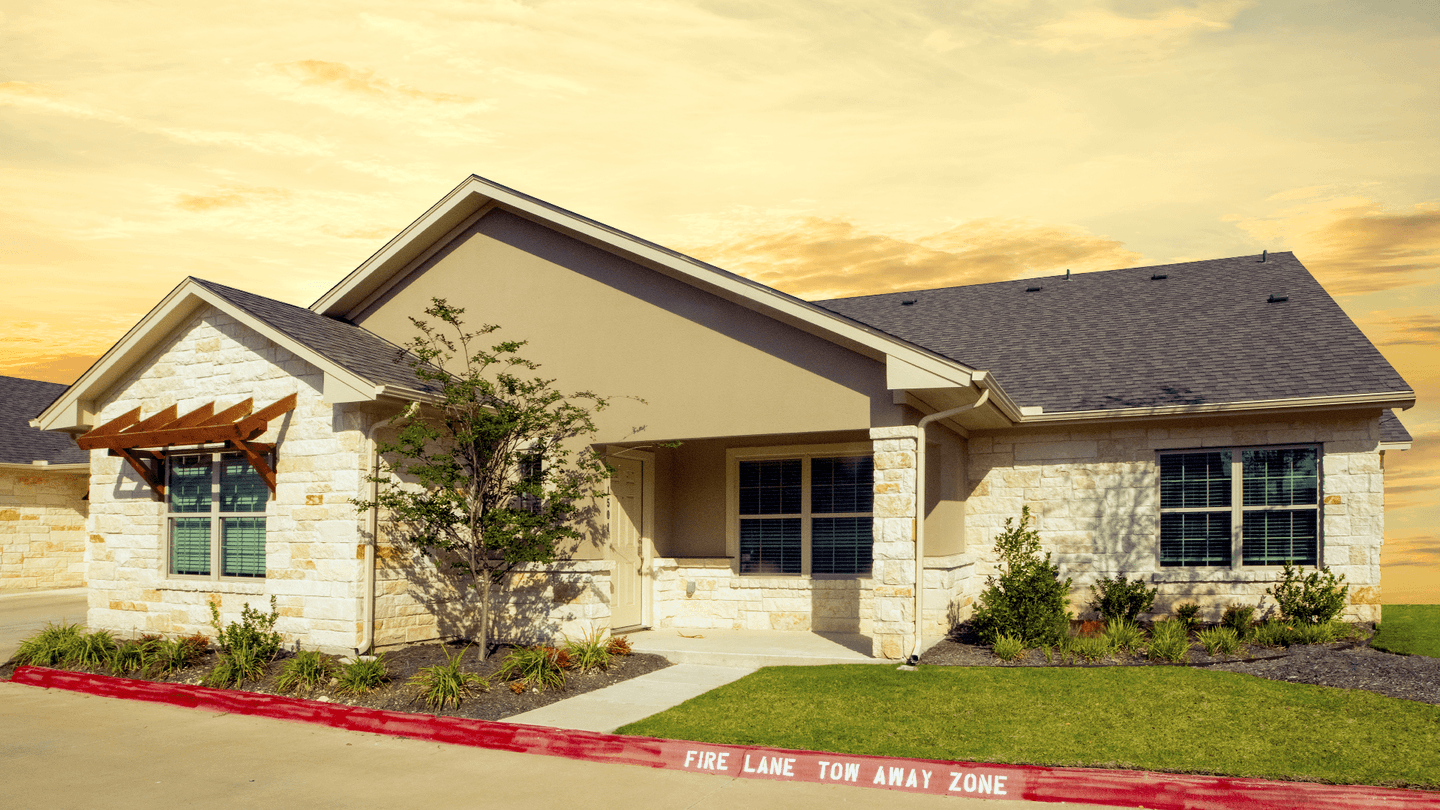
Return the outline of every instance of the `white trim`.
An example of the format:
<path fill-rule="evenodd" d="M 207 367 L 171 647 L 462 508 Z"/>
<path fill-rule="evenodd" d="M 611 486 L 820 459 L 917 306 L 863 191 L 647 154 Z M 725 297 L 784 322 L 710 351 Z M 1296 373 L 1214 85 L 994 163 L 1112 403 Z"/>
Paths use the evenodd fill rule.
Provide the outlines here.
<path fill-rule="evenodd" d="M 1382 452 L 1389 451 L 1406 451 L 1412 448 L 1412 441 L 1406 441 L 1402 442 L 1380 442 L 1377 449 Z"/>
<path fill-rule="evenodd" d="M 1083 421 L 1170 417 L 1180 415 L 1258 411 L 1272 411 L 1359 406 L 1407 409 L 1415 404 L 1414 391 L 1401 391 L 1302 398 L 1292 398 L 1197 405 L 1166 406 L 1046 413 L 1030 413 L 1031 407 L 1020 408 L 1022 415 L 1016 421 L 1022 425 Z"/>
<path fill-rule="evenodd" d="M 65 473 L 88 472 L 91 464 L 87 463 L 49 463 L 45 464 L 23 463 L 0 463 L 0 469 L 7 470 L 31 472 L 52 472 Z"/>

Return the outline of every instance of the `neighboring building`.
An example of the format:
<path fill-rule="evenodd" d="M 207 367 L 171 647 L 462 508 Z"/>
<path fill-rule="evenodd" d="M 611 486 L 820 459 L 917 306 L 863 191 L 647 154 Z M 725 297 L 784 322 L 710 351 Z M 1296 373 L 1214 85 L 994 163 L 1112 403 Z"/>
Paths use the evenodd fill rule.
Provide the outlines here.
<path fill-rule="evenodd" d="M 1332 567 L 1352 585 L 1348 617 L 1379 618 L 1384 452 L 1409 446 L 1390 409 L 1413 406 L 1415 394 L 1290 253 L 809 303 L 472 176 L 307 310 L 193 278 L 185 280 L 37 420 L 43 428 L 87 434 L 92 451 L 91 626 L 181 634 L 206 629 L 212 599 L 229 615 L 274 596 L 283 616 L 279 630 L 309 646 L 356 649 L 465 632 L 455 604 L 404 549 L 372 542 L 372 516 L 354 510 L 387 418 L 429 394 L 396 359 L 433 296 L 465 308 L 470 324 L 496 323 L 565 388 L 622 397 L 599 416 L 600 442 L 616 471 L 603 525 L 570 561 L 523 572 L 497 604 L 502 639 L 525 640 L 632 626 L 834 631 L 869 635 L 875 655 L 899 659 L 967 615 L 994 566 L 993 535 L 1028 504 L 1082 604 L 1089 582 L 1124 571 L 1159 585 L 1158 612 L 1193 599 L 1215 616 L 1230 601 L 1258 604 L 1285 560 Z"/>
<path fill-rule="evenodd" d="M 78 449 L 70 437 L 33 428 L 28 422 L 68 389 L 64 385 L 0 375 L 0 593 L 78 587 L 85 585 L 84 551 L 89 479 L 89 454 Z"/>

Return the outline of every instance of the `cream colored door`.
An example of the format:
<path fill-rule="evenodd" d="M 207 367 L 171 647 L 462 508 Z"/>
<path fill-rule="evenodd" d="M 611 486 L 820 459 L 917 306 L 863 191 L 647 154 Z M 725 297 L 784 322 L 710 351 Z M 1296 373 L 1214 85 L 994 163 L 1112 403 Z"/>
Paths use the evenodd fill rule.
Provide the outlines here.
<path fill-rule="evenodd" d="M 613 580 L 612 609 L 612 628 L 619 629 L 641 626 L 644 621 L 644 541 L 643 464 L 640 459 L 613 457 L 608 461 L 617 471 L 610 481 L 610 533 L 609 540 L 610 556 L 616 563 Z"/>

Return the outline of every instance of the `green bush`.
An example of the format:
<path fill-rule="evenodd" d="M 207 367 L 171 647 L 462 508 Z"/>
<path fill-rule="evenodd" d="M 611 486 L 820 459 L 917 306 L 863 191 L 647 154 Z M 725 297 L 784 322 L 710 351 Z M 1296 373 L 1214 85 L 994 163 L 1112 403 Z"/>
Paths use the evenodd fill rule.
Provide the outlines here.
<path fill-rule="evenodd" d="M 611 641 L 602 630 L 596 629 L 577 640 L 565 639 L 564 650 L 568 655 L 572 667 L 582 672 L 594 669 L 608 670 L 611 656 Z"/>
<path fill-rule="evenodd" d="M 1102 578 L 1095 584 L 1090 586 L 1091 597 L 1090 606 L 1099 612 L 1103 620 L 1122 619 L 1135 622 L 1140 613 L 1149 612 L 1158 593 L 1158 588 L 1147 588 L 1142 578 L 1138 576 L 1131 582 L 1122 572 L 1116 579 Z"/>
<path fill-rule="evenodd" d="M 1087 636 L 1077 636 L 1071 637 L 1069 645 L 1072 652 L 1077 656 L 1085 660 L 1093 662 L 1102 660 L 1110 656 L 1114 651 L 1110 638 L 1102 634 Z"/>
<path fill-rule="evenodd" d="M 427 707 L 433 711 L 442 710 L 452 702 L 457 709 L 465 697 L 469 697 L 473 691 L 489 691 L 489 682 L 476 673 L 466 672 L 461 667 L 464 650 L 452 656 L 442 647 L 446 660 L 445 664 L 424 667 L 406 684 L 418 688 L 418 698 L 423 699 Z"/>
<path fill-rule="evenodd" d="M 359 695 L 376 688 L 389 680 L 383 654 L 372 657 L 358 657 L 341 665 L 339 672 L 337 689 L 343 693 L 353 695 Z"/>
<path fill-rule="evenodd" d="M 14 657 L 16 664 L 47 667 L 61 666 L 73 654 L 73 650 L 81 644 L 83 636 L 80 624 L 47 624 L 44 630 L 22 641 Z"/>
<path fill-rule="evenodd" d="M 261 680 L 265 675 L 267 667 L 274 657 L 265 655 L 263 649 L 249 646 L 248 642 L 239 641 L 232 643 L 229 650 L 221 652 L 215 667 L 201 680 L 204 685 L 217 688 L 227 688 L 240 685 L 246 682 Z"/>
<path fill-rule="evenodd" d="M 1187 661 L 1190 644 L 1188 627 L 1181 619 L 1157 621 L 1151 628 L 1151 640 L 1147 647 L 1148 657 L 1180 664 Z"/>
<path fill-rule="evenodd" d="M 1253 627 L 1251 640 L 1253 644 L 1270 647 L 1286 647 L 1298 642 L 1298 638 L 1295 627 L 1286 622 L 1271 619 Z"/>
<path fill-rule="evenodd" d="M 1220 625 L 1234 631 L 1238 639 L 1245 640 L 1251 636 L 1255 608 L 1250 606 L 1243 606 L 1237 603 L 1232 603 L 1225 608 Z"/>
<path fill-rule="evenodd" d="M 1194 603 L 1185 603 L 1176 606 L 1175 611 L 1176 619 L 1182 623 L 1188 632 L 1196 626 L 1198 622 L 1199 605 Z"/>
<path fill-rule="evenodd" d="M 278 655 L 282 641 L 281 635 L 273 629 L 279 617 L 275 596 L 270 596 L 271 611 L 267 614 L 251 608 L 248 602 L 243 605 L 240 623 L 231 623 L 222 627 L 218 604 L 210 602 L 211 622 L 216 634 L 216 642 L 222 654 L 228 654 L 235 648 L 244 647 L 248 655 L 270 661 Z"/>
<path fill-rule="evenodd" d="M 276 683 L 276 688 L 283 692 L 312 689 L 329 681 L 337 669 L 334 660 L 315 650 L 298 652 L 294 657 L 285 662 Z"/>
<path fill-rule="evenodd" d="M 1051 565 L 1049 552 L 1042 558 L 1038 531 L 1031 528 L 1032 517 L 1028 507 L 1023 507 L 1018 525 L 1008 517 L 1004 529 L 996 538 L 995 548 L 1003 567 L 998 577 L 987 577 L 987 588 L 982 593 L 972 623 L 982 643 L 993 644 L 1001 634 L 1020 637 L 1028 647 L 1058 644 L 1067 635 L 1070 615 L 1066 608 L 1071 579 L 1059 580 L 1059 566 Z"/>
<path fill-rule="evenodd" d="M 1144 633 L 1135 621 L 1117 618 L 1107 622 L 1105 634 L 1113 650 L 1122 650 L 1128 652 L 1136 652 L 1144 643 Z"/>
<path fill-rule="evenodd" d="M 1233 629 L 1223 626 L 1217 626 L 1203 630 L 1197 633 L 1197 639 L 1203 646 L 1207 654 L 1213 657 L 1217 654 L 1226 655 L 1234 654 L 1240 647 L 1239 637 Z"/>
<path fill-rule="evenodd" d="M 1001 635 L 995 641 L 992 650 L 994 655 L 1004 661 L 1014 661 L 1023 655 L 1025 651 L 1023 640 L 1017 637 L 1006 635 Z"/>
<path fill-rule="evenodd" d="M 495 674 L 503 680 L 511 681 L 511 690 L 519 693 L 532 686 L 541 691 L 547 688 L 564 688 L 566 681 L 566 673 L 556 649 L 544 646 L 513 648 Z"/>
<path fill-rule="evenodd" d="M 1287 563 L 1284 567 L 1281 582 L 1265 591 L 1275 598 L 1282 616 L 1296 622 L 1304 624 L 1325 624 L 1338 617 L 1345 607 L 1348 591 L 1344 575 L 1334 576 L 1328 566 L 1305 575 L 1302 568 L 1293 568 Z"/>
<path fill-rule="evenodd" d="M 146 637 L 136 640 L 126 640 L 118 643 L 108 662 L 108 667 L 114 675 L 128 675 L 144 669 L 149 663 L 160 641 L 158 637 Z"/>
<path fill-rule="evenodd" d="M 71 647 L 64 661 L 66 666 L 92 670 L 98 670 L 108 666 L 117 649 L 117 645 L 112 635 L 103 629 L 81 636 L 78 642 Z"/>

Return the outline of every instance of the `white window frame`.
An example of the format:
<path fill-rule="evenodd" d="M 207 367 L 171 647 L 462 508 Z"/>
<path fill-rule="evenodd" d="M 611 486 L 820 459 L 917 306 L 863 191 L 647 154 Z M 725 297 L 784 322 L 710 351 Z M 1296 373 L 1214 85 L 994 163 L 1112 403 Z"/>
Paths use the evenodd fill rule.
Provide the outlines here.
<path fill-rule="evenodd" d="M 873 562 L 871 572 L 863 574 L 813 574 L 811 540 L 811 459 L 818 458 L 874 456 L 873 441 L 832 444 L 768 446 L 764 447 L 730 448 L 726 450 L 726 548 L 734 575 L 749 578 L 867 579 L 873 576 Z M 801 571 L 797 574 L 775 573 L 740 573 L 740 559 L 739 461 L 798 459 L 802 460 L 802 507 L 800 513 L 771 516 L 767 515 L 745 515 L 748 520 L 768 517 L 801 518 Z M 824 513 L 824 517 L 869 517 L 873 521 L 873 504 L 872 511 L 863 513 Z"/>
<path fill-rule="evenodd" d="M 163 472 L 166 489 L 164 500 L 165 511 L 162 526 L 163 540 L 162 544 L 163 554 L 161 562 L 166 579 L 177 580 L 239 582 L 264 582 L 268 577 L 268 563 L 269 503 L 274 500 L 274 492 L 268 492 L 265 510 L 256 512 L 220 512 L 220 466 L 226 455 L 244 455 L 228 448 L 201 447 L 166 452 Z M 266 572 L 258 576 L 223 576 L 222 522 L 224 518 L 260 518 L 266 522 Z M 170 471 L 171 459 L 209 455 L 211 462 L 210 512 L 173 512 Z M 173 520 L 188 518 L 205 518 L 210 520 L 210 574 L 204 575 L 174 573 L 172 565 Z M 274 470 L 275 464 L 274 455 L 270 454 L 265 458 Z"/>
<path fill-rule="evenodd" d="M 1283 565 L 1247 565 L 1243 563 L 1244 541 L 1244 515 L 1249 512 L 1314 510 L 1316 514 L 1316 568 L 1324 567 L 1324 446 L 1318 442 L 1280 445 L 1245 445 L 1162 450 L 1156 452 L 1156 501 L 1159 515 L 1182 513 L 1213 513 L 1228 510 L 1231 514 L 1231 558 L 1229 570 L 1236 571 L 1243 569 L 1252 571 L 1281 570 Z M 1245 506 L 1243 500 L 1243 453 L 1247 451 L 1282 450 L 1294 450 L 1298 449 L 1313 450 L 1316 455 L 1317 484 L 1315 505 L 1303 504 L 1268 506 Z M 1162 497 L 1161 460 L 1164 456 L 1212 453 L 1229 452 L 1231 456 L 1231 504 L 1227 507 L 1202 507 L 1166 508 L 1159 506 Z M 1155 560 L 1156 570 L 1226 570 L 1224 566 L 1164 565 L 1161 558 L 1160 537 L 1162 516 L 1156 527 Z"/>

